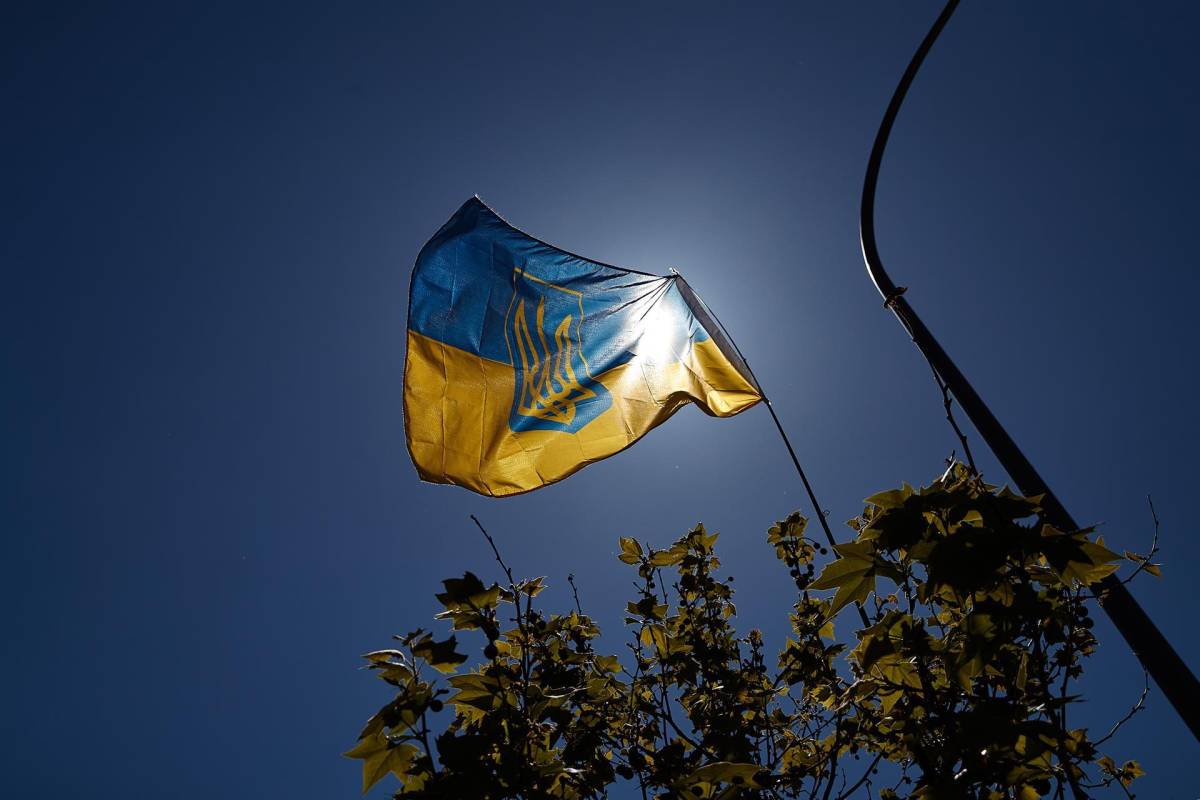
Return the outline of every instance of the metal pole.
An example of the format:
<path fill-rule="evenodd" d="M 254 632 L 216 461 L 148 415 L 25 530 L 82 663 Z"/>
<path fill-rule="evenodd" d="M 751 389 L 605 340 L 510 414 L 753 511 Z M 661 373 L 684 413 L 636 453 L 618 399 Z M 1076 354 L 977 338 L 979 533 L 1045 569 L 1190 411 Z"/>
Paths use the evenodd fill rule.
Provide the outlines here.
<path fill-rule="evenodd" d="M 769 398 L 764 394 L 763 399 L 768 409 L 805 489 L 831 549 L 835 547 L 837 543 L 832 534 L 827 521 L 825 512 L 819 503 L 784 429 Z M 869 627 L 871 624 L 861 603 L 856 602 L 855 605 L 864 627 Z"/>
<path fill-rule="evenodd" d="M 1067 532 L 1080 528 L 903 296 L 906 289 L 897 286 L 885 272 L 876 244 L 873 215 L 876 186 L 884 149 L 901 105 L 919 67 L 958 4 L 958 0 L 949 0 L 912 58 L 895 91 L 881 123 L 869 159 L 864 183 L 860 219 L 861 246 L 868 271 L 884 300 L 953 395 L 1008 474 L 1026 496 L 1044 495 L 1042 502 L 1045 518 L 1054 526 Z M 1200 740 L 1200 682 L 1119 579 L 1110 574 L 1100 584 L 1101 605 L 1131 649 L 1197 739 Z"/>

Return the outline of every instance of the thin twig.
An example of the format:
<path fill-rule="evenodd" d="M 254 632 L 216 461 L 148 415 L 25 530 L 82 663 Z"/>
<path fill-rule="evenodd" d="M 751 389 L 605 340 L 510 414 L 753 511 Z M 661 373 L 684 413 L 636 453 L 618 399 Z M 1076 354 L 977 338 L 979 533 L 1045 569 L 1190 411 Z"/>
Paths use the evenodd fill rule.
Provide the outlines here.
<path fill-rule="evenodd" d="M 953 400 L 948 386 L 930 362 L 931 371 L 943 396 L 943 404 L 945 411 L 946 419 L 953 429 L 961 445 L 970 470 L 974 476 L 979 474 L 971 452 L 967 438 L 955 419 L 953 412 Z"/>
<path fill-rule="evenodd" d="M 1144 672 L 1144 687 L 1138 700 L 1132 707 L 1128 713 L 1112 727 L 1108 734 L 1093 743 L 1093 746 L 1099 746 L 1113 737 L 1121 727 L 1140 711 L 1144 709 L 1149 690 L 1149 684 L 1148 673 Z"/>
<path fill-rule="evenodd" d="M 882 758 L 882 753 L 879 753 L 865 771 L 858 781 L 846 791 L 840 794 L 837 800 L 845 800 L 851 796 L 862 784 L 868 780 L 872 771 L 878 764 Z"/>
<path fill-rule="evenodd" d="M 577 588 L 575 581 L 575 577 L 573 573 L 568 573 L 567 580 L 571 588 L 573 593 L 576 609 L 580 616 L 583 616 L 581 605 Z"/>
<path fill-rule="evenodd" d="M 828 757 L 828 781 L 821 800 L 830 800 L 836 782 L 838 771 L 838 764 L 841 734 L 840 736 L 841 731 L 835 731 L 833 744 Z"/>
<path fill-rule="evenodd" d="M 521 637 L 520 651 L 521 679 L 522 690 L 521 699 L 521 711 L 526 726 L 525 745 L 527 755 L 529 746 L 528 732 L 532 726 L 529 711 L 529 688 L 531 669 L 529 646 L 532 641 L 526 630 L 526 619 L 522 616 L 521 600 L 512 571 L 503 560 L 493 539 L 475 515 L 470 513 L 470 518 L 476 525 L 490 545 L 495 557 L 508 579 L 513 598 L 517 624 Z"/>
<path fill-rule="evenodd" d="M 420 731 L 415 727 L 415 723 L 406 723 L 406 728 L 411 732 L 417 734 L 424 747 L 426 755 L 432 761 L 434 753 L 428 737 L 429 732 L 425 710 L 423 709 L 420 716 L 421 726 Z M 420 673 L 420 666 L 411 644 L 406 644 L 413 667 L 412 675 L 405 689 L 406 694 L 419 677 Z"/>
<path fill-rule="evenodd" d="M 1160 528 L 1160 521 L 1158 517 L 1150 494 L 1147 494 L 1147 500 L 1153 521 L 1154 529 L 1150 551 L 1144 558 L 1138 557 L 1141 559 L 1136 569 L 1127 577 L 1121 582 L 1125 584 L 1130 583 L 1138 574 L 1145 570 L 1151 563 L 1159 548 L 1158 544 Z"/>
<path fill-rule="evenodd" d="M 484 536 L 493 551 L 495 558 L 505 573 L 509 581 L 511 587 L 515 596 L 515 582 L 512 571 L 504 562 L 493 539 L 474 514 L 470 514 L 470 519 L 473 521 Z"/>

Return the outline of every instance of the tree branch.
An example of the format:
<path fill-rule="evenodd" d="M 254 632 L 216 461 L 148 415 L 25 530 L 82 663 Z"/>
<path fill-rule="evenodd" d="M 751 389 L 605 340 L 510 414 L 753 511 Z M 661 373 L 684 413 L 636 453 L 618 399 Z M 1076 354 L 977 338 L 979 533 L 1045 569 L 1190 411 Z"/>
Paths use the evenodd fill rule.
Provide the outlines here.
<path fill-rule="evenodd" d="M 943 403 L 946 419 L 954 431 L 960 443 L 969 468 L 973 475 L 979 475 L 967 438 L 955 419 L 952 408 L 953 400 L 948 386 L 930 362 L 930 368 L 943 397 Z"/>
<path fill-rule="evenodd" d="M 583 617 L 583 614 L 580 602 L 578 590 L 575 581 L 575 577 L 573 573 L 568 573 L 567 580 L 572 590 L 575 604 L 577 612 Z"/>
<path fill-rule="evenodd" d="M 1138 574 L 1147 569 L 1159 548 L 1158 542 L 1160 529 L 1160 521 L 1156 514 L 1151 495 L 1147 494 L 1147 500 L 1153 521 L 1154 529 L 1151 546 L 1149 553 L 1143 558 L 1139 556 L 1141 560 L 1134 572 L 1124 579 L 1122 583 L 1127 584 L 1131 582 Z"/>
<path fill-rule="evenodd" d="M 1092 744 L 1097 747 L 1112 738 L 1117 733 L 1119 729 L 1139 712 L 1144 709 L 1149 690 L 1149 686 L 1148 673 L 1144 672 L 1144 687 L 1138 700 L 1133 706 L 1127 714 L 1112 727 L 1108 734 Z"/>
<path fill-rule="evenodd" d="M 846 800 L 861 786 L 868 780 L 872 771 L 878 764 L 882 758 L 882 753 L 879 753 L 856 783 L 844 792 L 840 794 L 837 800 Z"/>

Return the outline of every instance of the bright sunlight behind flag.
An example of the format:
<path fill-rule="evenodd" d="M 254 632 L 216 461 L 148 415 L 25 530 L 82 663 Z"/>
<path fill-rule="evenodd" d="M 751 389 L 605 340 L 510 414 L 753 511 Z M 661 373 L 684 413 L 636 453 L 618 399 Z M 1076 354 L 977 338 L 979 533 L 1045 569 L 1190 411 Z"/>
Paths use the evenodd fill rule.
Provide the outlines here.
<path fill-rule="evenodd" d="M 734 416 L 763 397 L 749 370 L 704 305 L 679 275 L 662 277 L 601 264 L 555 248 L 512 227 L 478 198 L 469 199 L 422 249 L 412 275 L 404 382 L 406 438 L 413 461 L 423 480 L 460 485 L 483 494 L 500 496 L 526 492 L 565 478 L 586 465 L 623 450 L 690 401 L 714 417 Z"/>

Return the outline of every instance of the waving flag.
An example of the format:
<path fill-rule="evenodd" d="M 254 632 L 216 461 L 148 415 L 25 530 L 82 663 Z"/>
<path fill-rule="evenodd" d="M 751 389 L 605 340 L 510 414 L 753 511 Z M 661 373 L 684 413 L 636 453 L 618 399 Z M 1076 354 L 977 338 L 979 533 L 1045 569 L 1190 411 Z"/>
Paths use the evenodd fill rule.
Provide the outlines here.
<path fill-rule="evenodd" d="M 690 401 L 713 416 L 733 416 L 763 398 L 752 375 L 697 296 L 679 275 L 661 277 L 590 261 L 544 243 L 512 227 L 476 197 L 468 200 L 422 249 L 412 275 L 404 382 L 405 433 L 413 462 L 423 480 L 460 485 L 486 495 L 501 496 L 529 491 L 569 476 L 584 466 L 623 450 Z"/>

